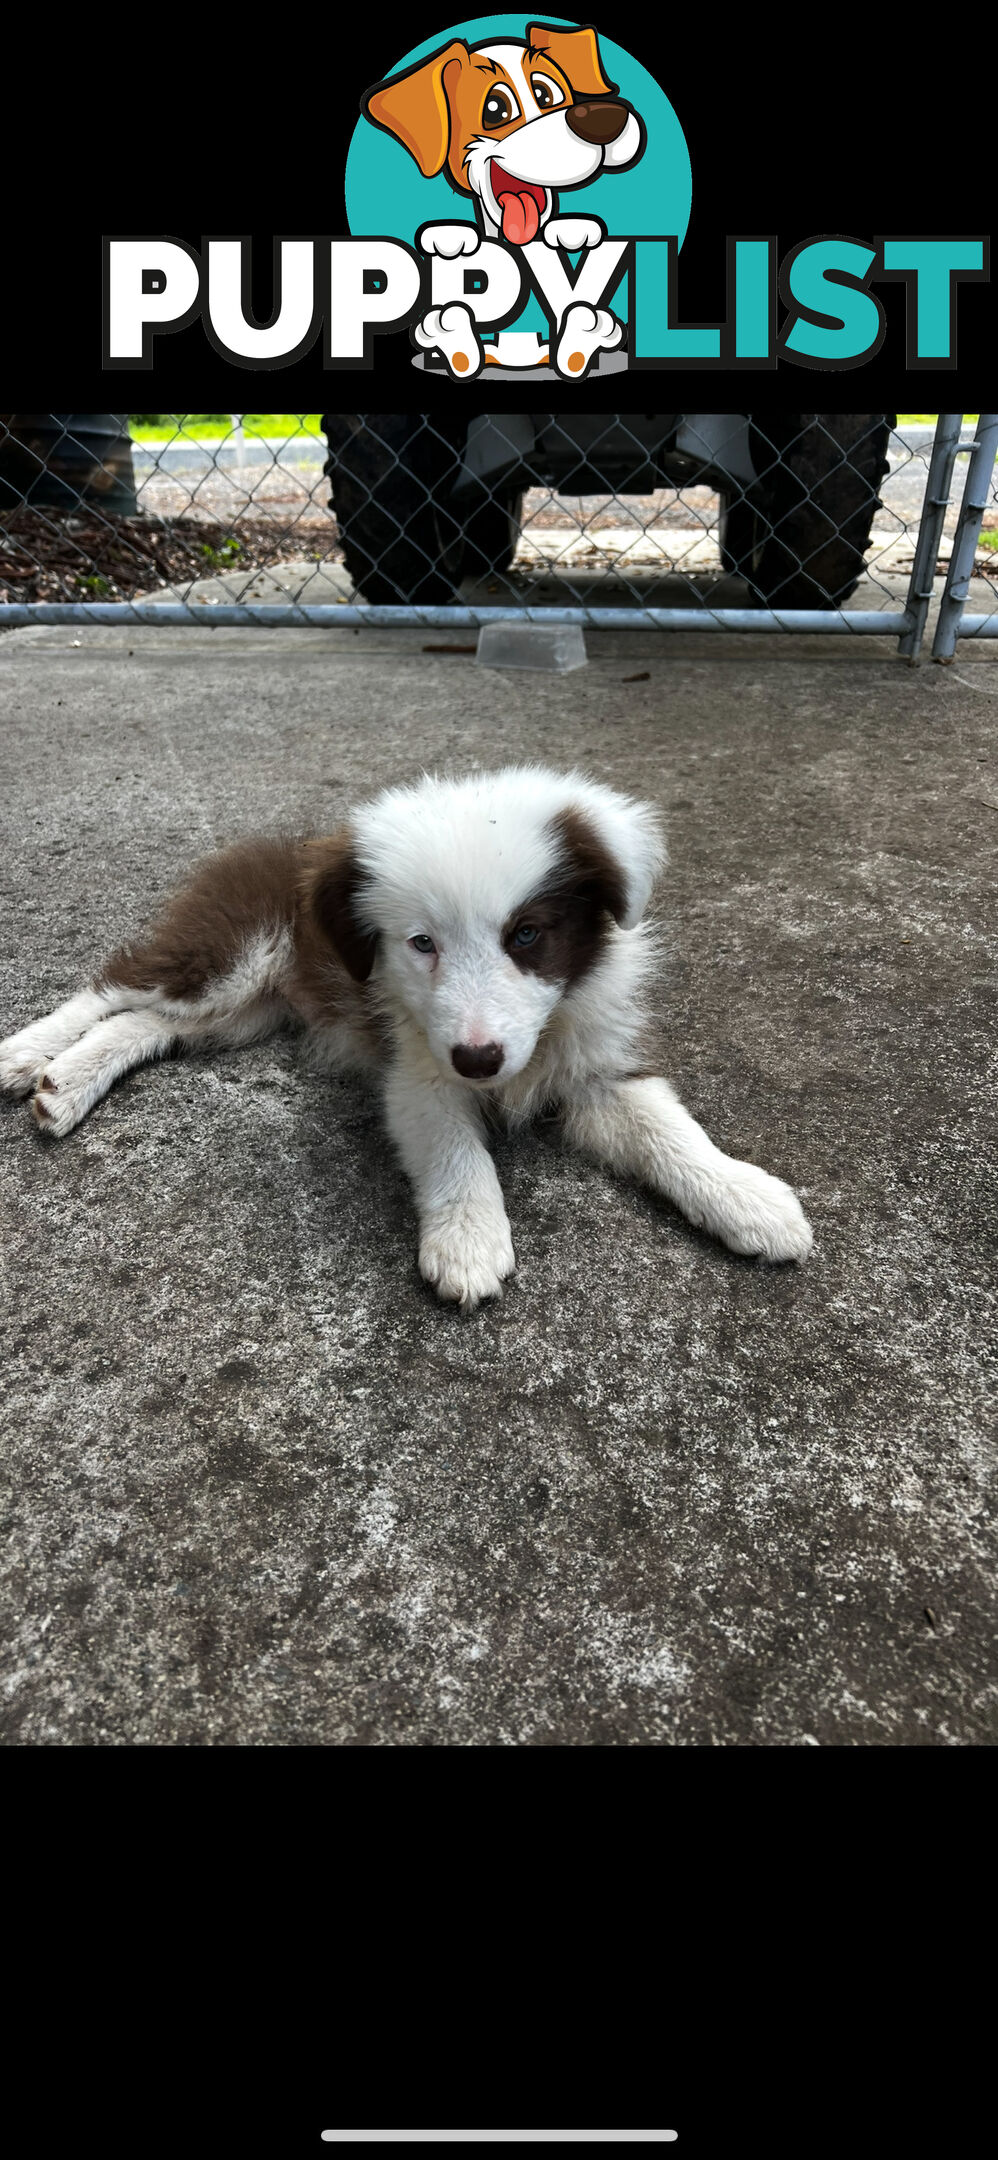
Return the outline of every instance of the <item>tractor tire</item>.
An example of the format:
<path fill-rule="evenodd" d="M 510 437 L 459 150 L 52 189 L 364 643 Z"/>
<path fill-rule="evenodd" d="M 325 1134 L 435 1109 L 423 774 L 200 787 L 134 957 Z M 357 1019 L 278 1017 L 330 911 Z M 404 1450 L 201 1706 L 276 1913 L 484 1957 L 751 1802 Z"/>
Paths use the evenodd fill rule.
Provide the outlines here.
<path fill-rule="evenodd" d="M 511 565 L 519 539 L 523 500 L 523 493 L 486 495 L 479 505 L 465 514 L 455 507 L 454 513 L 460 525 L 463 544 L 463 574 L 477 581 L 505 573 Z"/>
<path fill-rule="evenodd" d="M 723 568 L 744 577 L 750 588 L 750 604 L 774 608 L 831 610 L 842 607 L 859 582 L 876 509 L 880 506 L 878 488 L 889 468 L 887 447 L 895 416 L 878 414 L 779 414 L 753 417 L 750 440 L 759 479 L 739 497 L 722 505 L 721 548 Z"/>
<path fill-rule="evenodd" d="M 447 507 L 457 475 L 466 422 L 458 445 L 454 429 L 430 416 L 393 414 L 376 416 L 324 415 L 320 421 L 331 452 L 323 468 L 331 481 L 331 500 L 338 522 L 345 560 L 358 592 L 373 605 L 450 605 L 464 569 L 461 531 Z"/>

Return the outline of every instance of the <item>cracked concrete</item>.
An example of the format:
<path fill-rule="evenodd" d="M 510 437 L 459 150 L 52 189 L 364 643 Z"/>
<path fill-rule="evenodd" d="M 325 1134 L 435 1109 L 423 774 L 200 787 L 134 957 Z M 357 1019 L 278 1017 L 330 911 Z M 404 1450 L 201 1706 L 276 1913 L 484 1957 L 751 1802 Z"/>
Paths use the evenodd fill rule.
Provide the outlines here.
<path fill-rule="evenodd" d="M 426 766 L 535 758 L 587 768 L 663 804 L 672 857 L 661 900 L 671 955 L 660 998 L 661 1063 L 716 1140 L 794 1181 L 806 1199 L 818 1246 L 803 1270 L 771 1270 L 730 1256 L 650 1197 L 563 1153 L 554 1125 L 497 1148 L 519 1259 L 508 1296 L 467 1323 L 436 1305 L 417 1279 L 410 1201 L 364 1084 L 311 1072 L 291 1039 L 133 1074 L 66 1143 L 45 1141 L 21 1104 L 2 1106 L 3 1539 L 0 1734 L 7 1744 L 966 1744 L 998 1741 L 995 1629 L 995 880 L 998 651 L 961 648 L 954 668 L 906 668 L 885 641 L 590 633 L 590 667 L 567 677 L 498 676 L 459 654 L 422 653 L 420 632 L 199 630 L 19 631 L 0 640 L 3 788 L 1 1031 L 48 1010 L 207 847 L 253 828 L 330 826 L 357 797 Z"/>

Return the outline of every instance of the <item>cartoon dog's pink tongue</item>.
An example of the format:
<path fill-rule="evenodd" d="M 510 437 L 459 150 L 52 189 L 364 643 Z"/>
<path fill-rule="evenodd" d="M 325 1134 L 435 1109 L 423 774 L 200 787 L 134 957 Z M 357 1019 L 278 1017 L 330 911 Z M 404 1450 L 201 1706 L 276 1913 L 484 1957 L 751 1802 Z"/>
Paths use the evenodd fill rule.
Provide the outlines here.
<path fill-rule="evenodd" d="M 497 162 L 493 161 L 491 172 L 492 189 L 501 213 L 501 229 L 504 240 L 514 245 L 525 245 L 535 237 L 540 225 L 540 214 L 544 206 L 545 192 L 541 186 L 520 180 L 506 173 Z"/>

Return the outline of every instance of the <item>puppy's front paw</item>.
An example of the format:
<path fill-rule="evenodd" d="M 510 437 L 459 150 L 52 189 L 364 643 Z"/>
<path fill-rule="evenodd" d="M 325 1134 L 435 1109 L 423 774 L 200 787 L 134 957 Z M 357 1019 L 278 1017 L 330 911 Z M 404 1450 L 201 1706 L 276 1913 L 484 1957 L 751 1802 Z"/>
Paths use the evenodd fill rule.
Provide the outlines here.
<path fill-rule="evenodd" d="M 776 1262 L 803 1261 L 813 1248 L 813 1233 L 795 1192 L 785 1183 L 753 1164 L 731 1161 L 720 1190 L 715 1220 L 707 1223 L 735 1252 Z"/>
<path fill-rule="evenodd" d="M 477 1216 L 468 1213 L 435 1220 L 423 1230 L 418 1258 L 421 1273 L 442 1300 L 458 1303 L 463 1311 L 471 1312 L 483 1299 L 501 1296 L 503 1282 L 514 1271 L 515 1259 L 509 1226 L 505 1216 Z"/>

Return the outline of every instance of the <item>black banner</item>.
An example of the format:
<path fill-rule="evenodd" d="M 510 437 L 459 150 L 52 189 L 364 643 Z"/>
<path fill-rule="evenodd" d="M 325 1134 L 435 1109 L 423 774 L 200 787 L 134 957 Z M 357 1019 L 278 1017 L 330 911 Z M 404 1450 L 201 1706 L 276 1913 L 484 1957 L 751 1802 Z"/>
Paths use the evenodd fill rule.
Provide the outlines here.
<path fill-rule="evenodd" d="M 888 25 L 821 42 L 785 31 L 663 26 L 652 34 L 646 17 L 633 36 L 615 20 L 613 34 L 666 95 L 685 137 L 693 183 L 688 232 L 674 263 L 667 304 L 671 322 L 716 330 L 716 354 L 661 357 L 630 353 L 626 370 L 555 385 L 560 399 L 584 398 L 590 410 L 643 410 L 651 403 L 736 410 L 745 403 L 747 370 L 754 410 L 806 403 L 812 384 L 825 405 L 980 409 L 994 381 L 990 347 L 994 321 L 982 197 L 962 115 L 963 81 L 927 128 L 927 91 L 910 50 L 892 51 Z M 31 410 L 57 405 L 224 409 L 253 401 L 284 408 L 418 408 L 533 409 L 540 387 L 493 366 L 463 384 L 446 371 L 418 365 L 408 328 L 373 335 L 371 367 L 324 363 L 329 239 L 350 234 L 343 171 L 366 89 L 399 67 L 399 32 L 387 39 L 374 20 L 368 44 L 338 53 L 328 27 L 296 34 L 285 68 L 271 71 L 242 50 L 186 65 L 168 43 L 155 70 L 136 73 L 134 105 L 125 126 L 87 128 L 85 186 L 62 195 L 45 215 L 19 217 L 6 239 L 3 404 Z M 108 361 L 104 287 L 107 238 L 170 238 L 206 268 L 205 235 L 244 240 L 242 298 L 248 321 L 264 326 L 275 312 L 275 240 L 295 237 L 315 240 L 315 318 L 290 361 L 262 366 L 234 361 L 209 323 L 204 283 L 183 327 L 150 332 L 149 365 Z M 950 277 L 956 348 L 945 365 L 916 353 L 916 272 L 887 268 L 882 242 L 984 242 L 981 268 Z M 744 265 L 758 278 L 752 321 L 772 320 L 773 348 L 760 363 L 751 326 L 739 356 L 733 325 L 732 247 L 738 237 L 768 244 Z M 871 337 L 862 357 L 832 367 L 793 343 L 822 347 L 839 289 L 844 310 L 866 310 Z M 794 265 L 809 244 L 832 237 L 847 248 L 827 275 L 828 311 L 817 308 L 819 257 L 798 270 L 803 301 L 793 300 Z M 63 80 L 36 89 L 48 141 L 61 140 L 76 95 Z M 646 239 L 639 273 L 661 316 L 665 301 L 653 291 L 664 265 Z M 436 36 L 436 24 L 412 23 L 412 45 Z M 653 186 L 653 114 L 643 155 Z M 453 193 L 454 216 L 468 215 L 468 197 Z M 409 158 L 415 200 L 421 176 Z"/>

